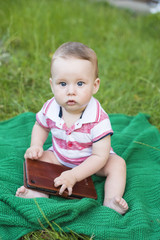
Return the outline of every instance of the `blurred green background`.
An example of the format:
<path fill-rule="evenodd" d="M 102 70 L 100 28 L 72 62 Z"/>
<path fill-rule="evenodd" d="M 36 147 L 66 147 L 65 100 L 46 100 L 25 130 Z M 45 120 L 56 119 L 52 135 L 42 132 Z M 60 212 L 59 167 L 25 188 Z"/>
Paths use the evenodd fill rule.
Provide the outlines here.
<path fill-rule="evenodd" d="M 37 112 L 45 101 L 53 96 L 49 84 L 51 57 L 57 47 L 61 44 L 68 41 L 78 41 L 87 45 L 96 51 L 99 61 L 99 74 L 101 81 L 101 88 L 96 96 L 99 100 L 105 110 L 109 113 L 122 113 L 130 115 L 135 115 L 139 112 L 147 113 L 151 115 L 151 122 L 155 125 L 160 128 L 159 118 L 160 100 L 160 80 L 159 76 L 160 64 L 160 14 L 150 15 L 139 15 L 131 11 L 121 10 L 111 6 L 106 1 L 73 0 L 40 0 L 13 0 L 1 0 L 0 3 L 0 106 L 0 119 L 4 120 L 27 111 Z"/>

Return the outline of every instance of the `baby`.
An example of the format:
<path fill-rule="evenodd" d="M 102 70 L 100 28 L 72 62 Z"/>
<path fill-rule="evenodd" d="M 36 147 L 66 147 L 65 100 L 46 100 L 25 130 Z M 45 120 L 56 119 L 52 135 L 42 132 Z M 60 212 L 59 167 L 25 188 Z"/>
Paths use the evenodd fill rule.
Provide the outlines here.
<path fill-rule="evenodd" d="M 56 187 L 60 186 L 60 195 L 67 189 L 70 196 L 72 193 L 72 189 L 76 182 L 80 181 L 91 175 L 96 174 L 99 176 L 106 176 L 104 200 L 103 205 L 113 209 L 122 215 L 128 210 L 128 206 L 126 202 L 122 197 L 125 189 L 126 179 L 126 165 L 124 160 L 114 152 L 111 146 L 111 136 L 113 133 L 108 115 L 102 108 L 99 102 L 92 96 L 98 91 L 100 84 L 100 80 L 98 76 L 98 64 L 96 55 L 94 51 L 81 43 L 75 42 L 68 42 L 60 46 L 53 55 L 51 66 L 51 73 L 50 84 L 54 97 L 46 102 L 40 111 L 36 114 L 36 122 L 32 130 L 31 145 L 27 150 L 24 156 L 25 158 L 36 159 L 51 163 L 68 166 L 70 170 L 64 172 L 53 181 Z M 23 186 L 16 191 L 16 196 L 24 198 L 45 197 L 49 195 L 27 189 Z M 52 146 L 46 151 L 43 150 L 43 146 L 51 130 L 52 136 Z"/>

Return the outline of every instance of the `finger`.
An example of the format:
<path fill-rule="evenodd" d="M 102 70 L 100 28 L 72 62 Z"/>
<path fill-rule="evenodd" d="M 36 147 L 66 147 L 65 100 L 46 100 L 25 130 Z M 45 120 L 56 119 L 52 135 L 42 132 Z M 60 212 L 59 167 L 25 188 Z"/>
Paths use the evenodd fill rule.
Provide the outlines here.
<path fill-rule="evenodd" d="M 68 195 L 70 196 L 72 193 L 72 187 L 68 187 Z"/>
<path fill-rule="evenodd" d="M 54 183 L 56 183 L 58 181 L 58 177 L 54 179 Z"/>
<path fill-rule="evenodd" d="M 55 187 L 57 187 L 61 185 L 62 185 L 60 180 L 56 179 L 55 178 L 54 183 Z"/>
<path fill-rule="evenodd" d="M 32 154 L 32 158 L 37 159 L 38 157 L 38 153 L 35 151 L 33 151 Z"/>
<path fill-rule="evenodd" d="M 40 149 L 38 153 L 38 158 L 40 158 L 41 157 L 43 153 L 43 149 Z"/>
<path fill-rule="evenodd" d="M 59 194 L 62 195 L 66 188 L 67 188 L 65 184 L 64 183 L 60 189 Z"/>
<path fill-rule="evenodd" d="M 29 154 L 27 150 L 24 155 L 25 160 L 26 159 L 29 158 Z"/>
<path fill-rule="evenodd" d="M 26 155 L 29 155 L 26 157 L 32 159 L 32 153 L 30 152 Z"/>

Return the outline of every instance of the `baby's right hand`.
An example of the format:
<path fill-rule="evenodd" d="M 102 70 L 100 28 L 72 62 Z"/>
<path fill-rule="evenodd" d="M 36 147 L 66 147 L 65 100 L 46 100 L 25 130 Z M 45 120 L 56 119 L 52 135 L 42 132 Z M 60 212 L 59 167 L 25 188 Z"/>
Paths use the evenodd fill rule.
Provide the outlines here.
<path fill-rule="evenodd" d="M 38 159 L 42 156 L 43 152 L 43 147 L 39 146 L 31 146 L 31 147 L 27 149 L 25 154 L 24 157 L 26 160 L 27 158 L 34 159 Z"/>

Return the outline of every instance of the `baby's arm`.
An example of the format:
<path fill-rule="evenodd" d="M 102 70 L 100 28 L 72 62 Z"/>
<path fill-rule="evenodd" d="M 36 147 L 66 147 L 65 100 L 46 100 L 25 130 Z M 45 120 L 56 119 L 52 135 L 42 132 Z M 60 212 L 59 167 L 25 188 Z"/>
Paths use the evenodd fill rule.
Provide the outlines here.
<path fill-rule="evenodd" d="M 41 126 L 36 122 L 34 126 L 33 127 L 31 139 L 31 143 L 30 148 L 27 149 L 25 154 L 24 156 L 25 160 L 27 158 L 33 159 L 37 159 L 41 157 L 43 153 L 43 145 L 47 138 L 49 133 L 48 129 L 46 129 Z"/>
<path fill-rule="evenodd" d="M 55 179 L 55 185 L 56 187 L 62 185 L 61 190 L 60 188 L 60 193 L 61 195 L 66 188 L 67 188 L 69 192 L 69 194 L 70 196 L 72 192 L 72 188 L 76 182 L 78 182 L 94 174 L 104 167 L 109 157 L 109 156 L 111 145 L 110 135 L 109 135 L 104 138 L 92 144 L 92 155 L 89 157 L 82 163 L 78 166 L 70 170 L 63 172 L 59 177 Z"/>
<path fill-rule="evenodd" d="M 111 142 L 110 135 L 109 135 L 104 138 L 92 144 L 92 155 L 86 159 L 83 163 L 73 169 L 72 170 L 78 182 L 86 178 L 87 177 L 92 175 L 99 171 L 100 169 L 104 167 L 109 157 L 110 150 L 111 146 Z"/>

